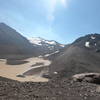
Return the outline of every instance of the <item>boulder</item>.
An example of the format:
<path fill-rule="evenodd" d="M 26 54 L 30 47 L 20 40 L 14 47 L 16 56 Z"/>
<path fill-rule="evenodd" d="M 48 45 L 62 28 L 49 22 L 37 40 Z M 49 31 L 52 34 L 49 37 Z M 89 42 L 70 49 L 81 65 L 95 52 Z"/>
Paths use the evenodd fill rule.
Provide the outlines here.
<path fill-rule="evenodd" d="M 81 74 L 77 74 L 72 76 L 73 81 L 83 82 L 87 82 L 91 83 L 100 84 L 100 73 L 83 73 Z"/>

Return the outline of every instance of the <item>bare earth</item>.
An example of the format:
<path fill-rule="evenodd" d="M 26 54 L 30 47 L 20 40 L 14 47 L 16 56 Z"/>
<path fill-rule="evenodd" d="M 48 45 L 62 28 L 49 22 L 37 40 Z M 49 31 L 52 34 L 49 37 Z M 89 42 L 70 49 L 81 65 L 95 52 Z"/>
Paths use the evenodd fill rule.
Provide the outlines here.
<path fill-rule="evenodd" d="M 41 77 L 41 73 L 43 72 L 40 72 L 40 74 L 33 75 L 29 76 L 21 77 L 17 77 L 17 75 L 21 75 L 29 70 L 31 70 L 31 69 L 40 67 L 47 66 L 51 63 L 49 60 L 44 60 L 43 58 L 39 58 L 35 57 L 33 58 L 29 58 L 24 60 L 29 62 L 28 63 L 17 65 L 8 65 L 6 64 L 6 60 L 4 59 L 0 59 L 0 76 L 15 80 L 22 82 L 28 81 L 37 82 L 44 82 L 48 81 L 48 79 Z M 32 65 L 36 64 L 37 63 L 44 63 L 42 64 L 41 65 L 32 67 Z"/>

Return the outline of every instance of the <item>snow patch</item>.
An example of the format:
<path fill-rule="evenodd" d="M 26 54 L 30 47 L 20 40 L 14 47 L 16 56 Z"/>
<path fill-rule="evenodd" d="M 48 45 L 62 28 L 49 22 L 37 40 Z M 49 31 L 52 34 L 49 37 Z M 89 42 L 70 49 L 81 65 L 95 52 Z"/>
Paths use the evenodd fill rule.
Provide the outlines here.
<path fill-rule="evenodd" d="M 28 38 L 28 39 L 32 44 L 41 45 L 42 45 L 42 42 L 46 43 L 50 45 L 56 45 L 56 42 L 54 41 L 50 41 L 40 38 L 36 37 L 38 38 L 33 37 L 32 38 Z"/>
<path fill-rule="evenodd" d="M 50 40 L 46 40 L 42 38 L 38 37 L 31 37 L 33 38 L 28 38 L 29 42 L 33 44 L 34 45 L 43 46 L 44 45 L 48 47 L 46 48 L 50 47 L 52 49 L 50 50 L 55 49 L 53 48 L 57 45 L 60 47 L 65 47 L 65 45 L 57 43 L 56 41 Z"/>
<path fill-rule="evenodd" d="M 46 54 L 45 57 L 51 56 L 50 55 L 50 54 Z"/>
<path fill-rule="evenodd" d="M 95 47 L 97 45 L 95 42 Z"/>
<path fill-rule="evenodd" d="M 96 37 L 92 36 L 91 35 L 91 39 L 96 39 Z"/>
<path fill-rule="evenodd" d="M 54 41 L 45 41 L 45 43 L 52 45 L 56 45 L 56 42 Z"/>
<path fill-rule="evenodd" d="M 53 53 L 58 53 L 60 51 L 57 51 Z"/>
<path fill-rule="evenodd" d="M 62 44 L 59 46 L 64 47 L 66 46 Z"/>
<path fill-rule="evenodd" d="M 41 55 L 37 57 L 41 58 L 44 56 Z"/>
<path fill-rule="evenodd" d="M 60 51 L 54 51 L 56 52 L 49 54 L 47 54 L 43 57 L 47 57 L 50 56 L 59 52 Z"/>
<path fill-rule="evenodd" d="M 58 74 L 58 72 L 54 72 L 54 74 Z"/>
<path fill-rule="evenodd" d="M 90 47 L 90 42 L 86 42 L 85 45 L 86 47 Z"/>
<path fill-rule="evenodd" d="M 28 41 L 29 39 L 30 43 L 38 45 L 43 45 L 41 43 L 41 39 L 39 38 L 29 38 Z"/>

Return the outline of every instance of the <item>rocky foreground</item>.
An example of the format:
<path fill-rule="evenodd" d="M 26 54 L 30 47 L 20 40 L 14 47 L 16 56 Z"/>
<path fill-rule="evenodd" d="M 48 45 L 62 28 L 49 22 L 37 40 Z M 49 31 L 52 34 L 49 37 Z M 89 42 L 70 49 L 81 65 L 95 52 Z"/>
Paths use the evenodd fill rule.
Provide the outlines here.
<path fill-rule="evenodd" d="M 74 81 L 71 79 L 64 78 L 62 79 L 54 79 L 48 82 L 40 83 L 41 82 L 36 83 L 32 82 L 27 82 L 21 83 L 17 81 L 13 81 L 2 77 L 0 77 L 0 100 L 100 100 L 100 88 L 99 84 L 96 84 L 84 82 L 80 82 Z"/>

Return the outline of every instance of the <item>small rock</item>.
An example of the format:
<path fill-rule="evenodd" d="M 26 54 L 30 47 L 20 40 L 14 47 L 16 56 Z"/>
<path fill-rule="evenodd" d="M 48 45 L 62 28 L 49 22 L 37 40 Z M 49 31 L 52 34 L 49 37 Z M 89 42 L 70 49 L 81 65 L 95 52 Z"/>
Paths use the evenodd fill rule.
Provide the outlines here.
<path fill-rule="evenodd" d="M 97 90 L 95 91 L 100 93 L 100 87 L 99 85 L 96 89 Z"/>

